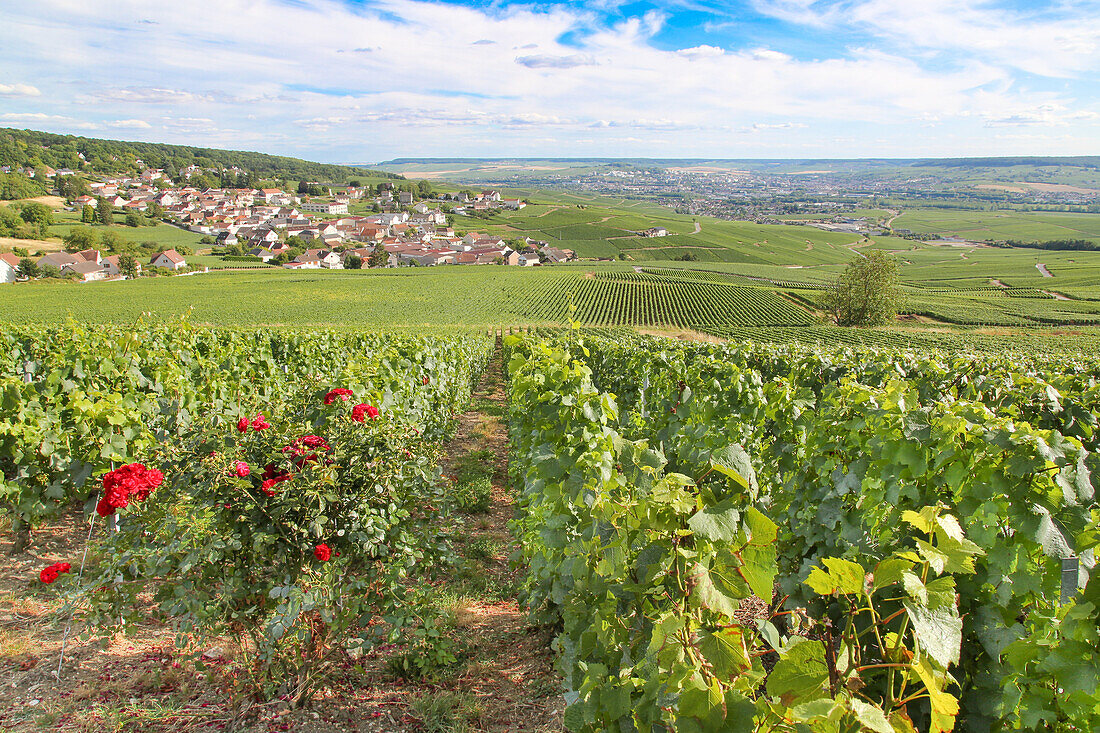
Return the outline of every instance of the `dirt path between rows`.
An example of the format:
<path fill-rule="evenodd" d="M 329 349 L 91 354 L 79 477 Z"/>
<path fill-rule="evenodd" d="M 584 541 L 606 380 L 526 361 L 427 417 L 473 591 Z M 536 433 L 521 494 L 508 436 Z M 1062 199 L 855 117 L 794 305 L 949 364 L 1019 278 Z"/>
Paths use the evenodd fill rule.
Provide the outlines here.
<path fill-rule="evenodd" d="M 1044 263 L 1037 263 L 1035 266 L 1042 275 L 1043 277 L 1052 278 L 1055 276 L 1047 269 Z"/>

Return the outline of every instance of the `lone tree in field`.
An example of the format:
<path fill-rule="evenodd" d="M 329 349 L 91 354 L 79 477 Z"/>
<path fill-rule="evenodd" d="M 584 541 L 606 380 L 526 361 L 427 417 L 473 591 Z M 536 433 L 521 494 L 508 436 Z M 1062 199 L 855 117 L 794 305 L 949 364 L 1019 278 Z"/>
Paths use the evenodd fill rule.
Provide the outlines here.
<path fill-rule="evenodd" d="M 871 326 L 882 325 L 892 322 L 896 317 L 900 296 L 898 287 L 899 267 L 895 258 L 881 251 L 872 250 L 868 255 L 853 262 L 839 276 L 833 288 L 827 296 L 826 305 L 829 314 L 839 326 Z"/>

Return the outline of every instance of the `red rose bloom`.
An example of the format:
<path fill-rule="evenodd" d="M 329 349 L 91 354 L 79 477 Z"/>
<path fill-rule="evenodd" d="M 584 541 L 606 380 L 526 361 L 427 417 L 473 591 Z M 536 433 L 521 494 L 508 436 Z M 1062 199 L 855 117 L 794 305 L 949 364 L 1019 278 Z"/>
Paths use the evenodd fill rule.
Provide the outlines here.
<path fill-rule="evenodd" d="M 243 478 L 249 476 L 250 472 L 250 468 L 246 463 L 238 460 L 235 464 L 235 473 L 238 477 Z"/>
<path fill-rule="evenodd" d="M 57 580 L 60 574 L 71 572 L 71 564 L 64 562 L 59 562 L 45 568 L 41 571 L 39 576 L 41 581 L 45 584 L 50 584 Z"/>
<path fill-rule="evenodd" d="M 247 417 L 242 416 L 237 423 L 237 428 L 240 433 L 245 433 L 247 430 L 249 425 L 249 421 Z"/>
<path fill-rule="evenodd" d="M 325 562 L 329 560 L 331 556 L 331 549 L 325 544 L 323 543 L 316 546 L 314 551 L 314 555 L 316 559 L 322 562 Z"/>
<path fill-rule="evenodd" d="M 376 419 L 380 413 L 374 406 L 367 404 L 360 404 L 353 407 L 352 419 L 358 422 L 364 422 L 365 418 L 364 415 L 371 417 L 372 419 Z"/>
<path fill-rule="evenodd" d="M 109 502 L 107 498 L 103 496 L 96 506 L 96 511 L 98 515 L 105 518 L 114 513 L 115 509 Z"/>
<path fill-rule="evenodd" d="M 103 480 L 103 497 L 97 506 L 97 513 L 105 517 L 110 515 L 117 509 L 127 507 L 130 500 L 139 501 L 146 499 L 163 481 L 163 475 L 159 470 L 146 468 L 143 464 L 135 463 L 122 466 L 104 475 Z"/>
<path fill-rule="evenodd" d="M 330 405 L 338 398 L 347 401 L 353 394 L 352 390 L 344 388 L 336 388 L 331 390 L 324 396 L 323 401 L 325 405 Z"/>
<path fill-rule="evenodd" d="M 265 416 L 261 413 L 256 415 L 251 422 L 251 427 L 255 430 L 262 430 L 270 428 L 271 426 L 266 420 Z"/>

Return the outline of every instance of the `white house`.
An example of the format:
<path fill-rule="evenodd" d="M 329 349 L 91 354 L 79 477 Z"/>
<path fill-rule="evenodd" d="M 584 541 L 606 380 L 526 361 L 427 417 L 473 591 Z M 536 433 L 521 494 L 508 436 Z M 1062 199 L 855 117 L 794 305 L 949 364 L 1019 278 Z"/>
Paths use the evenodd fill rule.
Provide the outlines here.
<path fill-rule="evenodd" d="M 186 263 L 183 257 L 177 253 L 173 248 L 162 252 L 152 258 L 150 264 L 153 267 L 160 267 L 174 270 L 178 270 L 186 267 Z"/>
<path fill-rule="evenodd" d="M 337 214 L 348 214 L 348 206 L 347 202 L 311 202 L 301 204 L 301 208 L 305 211 L 334 215 Z"/>
<path fill-rule="evenodd" d="M 12 283 L 16 281 L 18 267 L 20 258 L 13 254 L 3 252 L 0 256 L 0 283 Z"/>
<path fill-rule="evenodd" d="M 75 273 L 80 276 L 83 281 L 101 280 L 106 277 L 106 273 L 102 267 L 98 262 L 82 260 L 78 262 L 66 265 L 60 269 L 62 273 Z"/>

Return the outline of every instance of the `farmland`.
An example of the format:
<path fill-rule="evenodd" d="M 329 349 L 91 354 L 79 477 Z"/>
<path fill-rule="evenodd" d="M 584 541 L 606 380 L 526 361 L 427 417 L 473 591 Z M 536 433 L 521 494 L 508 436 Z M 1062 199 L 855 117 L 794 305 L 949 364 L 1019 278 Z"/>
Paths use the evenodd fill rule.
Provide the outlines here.
<path fill-rule="evenodd" d="M 981 211 L 937 209 L 906 210 L 895 219 L 893 225 L 895 229 L 908 229 L 915 232 L 958 237 L 979 242 L 1013 240 L 1023 241 L 1066 240 L 1079 239 L 1100 242 L 1100 215 L 1051 212 L 1028 212 L 1007 210 Z"/>

